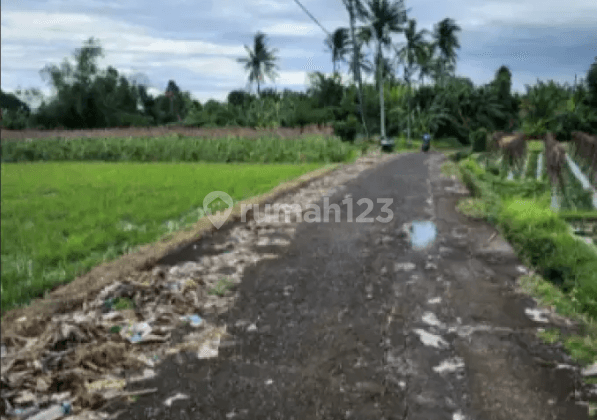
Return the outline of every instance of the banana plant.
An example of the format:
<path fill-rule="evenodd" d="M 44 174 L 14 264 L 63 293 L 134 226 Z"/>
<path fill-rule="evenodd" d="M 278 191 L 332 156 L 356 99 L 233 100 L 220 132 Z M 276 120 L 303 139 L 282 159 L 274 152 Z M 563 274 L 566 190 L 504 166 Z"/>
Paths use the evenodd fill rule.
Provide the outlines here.
<path fill-rule="evenodd" d="M 417 105 L 414 110 L 414 129 L 418 136 L 427 133 L 435 133 L 438 129 L 440 124 L 450 119 L 450 115 L 448 109 L 442 104 L 434 100 L 434 103 L 426 110 Z"/>

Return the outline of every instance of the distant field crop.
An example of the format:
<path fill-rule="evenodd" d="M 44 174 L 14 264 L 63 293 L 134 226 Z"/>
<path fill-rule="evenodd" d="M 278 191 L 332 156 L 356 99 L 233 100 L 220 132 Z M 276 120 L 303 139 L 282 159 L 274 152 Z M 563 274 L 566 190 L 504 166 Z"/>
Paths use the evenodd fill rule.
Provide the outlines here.
<path fill-rule="evenodd" d="M 1 301 L 3 311 L 16 305 L 25 303 L 57 284 L 68 282 L 103 261 L 112 259 L 142 244 L 153 242 L 162 235 L 197 221 L 204 197 L 212 191 L 224 191 L 237 201 L 266 192 L 286 180 L 292 179 L 318 168 L 320 164 L 276 165 L 170 163 L 102 163 L 49 162 L 24 164 L 1 164 Z"/>
<path fill-rule="evenodd" d="M 342 141 L 335 137 L 308 136 L 294 140 L 283 139 L 278 137 L 243 138 L 231 137 L 213 139 L 186 137 L 177 134 L 163 137 L 89 138 L 21 141 L 17 142 L 2 142 L 1 158 L 3 162 L 75 161 L 144 162 L 215 162 L 228 163 L 232 162 L 255 163 L 301 163 L 342 162 L 355 157 L 358 152 L 357 146 Z"/>

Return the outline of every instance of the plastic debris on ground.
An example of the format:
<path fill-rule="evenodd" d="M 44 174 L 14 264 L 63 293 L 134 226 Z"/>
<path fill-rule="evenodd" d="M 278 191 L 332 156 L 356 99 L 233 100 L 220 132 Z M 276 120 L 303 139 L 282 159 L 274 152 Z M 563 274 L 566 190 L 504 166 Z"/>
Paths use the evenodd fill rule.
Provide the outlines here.
<path fill-rule="evenodd" d="M 63 417 L 71 412 L 71 406 L 69 402 L 64 402 L 61 404 L 55 405 L 47 409 L 40 412 L 29 419 L 30 420 L 53 420 L 58 419 Z"/>
<path fill-rule="evenodd" d="M 182 400 L 187 399 L 190 397 L 186 395 L 181 393 L 177 393 L 177 394 L 165 400 L 164 403 L 166 406 L 170 407 L 174 401 L 178 400 Z"/>
<path fill-rule="evenodd" d="M 229 290 L 221 296 L 210 294 L 222 278 L 221 269 L 231 271 L 225 278 L 232 284 L 239 284 L 245 269 L 261 260 L 277 258 L 277 254 L 266 254 L 256 245 L 260 236 L 267 232 L 282 232 L 291 239 L 299 223 L 283 224 L 269 216 L 261 222 L 252 221 L 233 227 L 226 242 L 220 245 L 219 254 L 198 256 L 198 261 L 184 261 L 172 267 L 158 266 L 149 271 L 135 271 L 126 278 L 116 279 L 98 293 L 91 295 L 78 308 L 44 318 L 31 316 L 18 318 L 8 333 L 3 330 L 0 352 L 0 403 L 7 413 L 27 412 L 31 415 L 39 407 L 50 407 L 68 399 L 72 405 L 73 419 L 103 418 L 94 412 L 112 397 L 126 395 L 125 370 L 142 373 L 130 376 L 134 381 L 152 377 L 156 364 L 168 355 L 184 350 L 195 352 L 199 358 L 217 357 L 220 344 L 225 341 L 226 329 L 206 322 L 206 315 L 224 313 L 234 302 L 236 292 Z M 372 165 L 392 157 L 377 153 L 341 168 L 280 199 L 282 205 L 318 202 L 323 193 L 342 189 L 342 185 L 358 176 Z M 180 344 L 172 343 L 172 331 L 181 327 L 187 322 L 196 330 L 186 336 Z M 156 390 L 133 391 L 149 393 Z"/>
<path fill-rule="evenodd" d="M 191 326 L 196 327 L 202 325 L 203 321 L 203 320 L 199 315 L 195 314 L 191 315 L 187 316 L 181 317 L 181 320 L 189 322 Z"/>

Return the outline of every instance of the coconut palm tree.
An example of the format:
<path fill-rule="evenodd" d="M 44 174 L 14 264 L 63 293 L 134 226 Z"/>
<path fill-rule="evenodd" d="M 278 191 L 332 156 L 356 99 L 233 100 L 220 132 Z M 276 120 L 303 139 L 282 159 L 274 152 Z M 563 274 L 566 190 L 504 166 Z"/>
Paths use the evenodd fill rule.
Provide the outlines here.
<path fill-rule="evenodd" d="M 245 64 L 245 68 L 249 73 L 249 84 L 257 83 L 257 92 L 260 96 L 260 86 L 266 75 L 270 80 L 274 81 L 277 76 L 276 70 L 278 67 L 276 64 L 277 57 L 275 55 L 278 49 L 268 49 L 266 43 L 266 35 L 261 32 L 257 32 L 254 38 L 254 46 L 252 51 L 248 46 L 244 45 L 249 57 L 238 58 L 237 61 Z"/>
<path fill-rule="evenodd" d="M 426 42 L 424 41 L 420 49 L 417 50 L 417 54 L 416 61 L 418 66 L 419 72 L 419 82 L 423 85 L 425 82 L 425 78 L 434 76 L 437 65 L 437 61 L 435 56 L 436 50 L 436 44 L 432 42 Z"/>
<path fill-rule="evenodd" d="M 374 73 L 375 69 L 374 63 L 369 59 L 368 54 L 363 52 L 362 43 L 359 47 L 358 56 L 354 54 L 351 47 L 349 57 L 347 61 L 351 69 L 356 65 L 359 69 L 360 74 L 370 75 Z"/>
<path fill-rule="evenodd" d="M 379 80 L 382 81 L 383 57 L 383 48 L 388 48 L 392 46 L 392 41 L 391 37 L 393 34 L 403 32 L 404 28 L 403 26 L 407 19 L 407 12 L 404 4 L 404 0 L 368 0 L 364 11 L 361 16 L 361 19 L 365 24 L 372 37 L 376 42 L 376 64 Z M 384 83 L 379 83 L 380 104 L 381 112 L 381 139 L 385 139 L 386 134 L 385 129 L 384 89 Z"/>
<path fill-rule="evenodd" d="M 428 33 L 428 31 L 424 29 L 417 32 L 416 25 L 416 20 L 410 19 L 404 33 L 406 41 L 398 52 L 399 58 L 404 66 L 404 78 L 408 88 L 408 101 L 407 136 L 408 141 L 410 144 L 411 124 L 411 78 L 415 73 L 418 63 L 419 58 L 426 53 L 425 48 L 425 37 Z"/>
<path fill-rule="evenodd" d="M 356 37 L 355 28 L 357 18 L 365 12 L 362 0 L 342 0 L 349 14 L 350 22 L 350 34 L 353 46 L 352 47 L 352 51 L 353 55 L 352 62 L 353 77 L 357 84 L 358 95 L 361 117 L 366 136 L 369 137 L 368 131 L 365 118 L 365 113 L 363 97 L 363 91 L 361 74 L 359 62 L 361 56 L 360 51 L 361 46 Z"/>
<path fill-rule="evenodd" d="M 366 57 L 364 63 L 361 59 L 361 67 L 366 74 L 369 75 L 374 73 L 375 87 L 379 90 L 379 84 L 381 80 L 386 81 L 390 78 L 394 79 L 394 71 L 395 63 L 390 58 L 381 56 L 381 59 L 378 55 L 376 47 L 374 53 L 374 59 L 372 64 Z M 374 41 L 374 36 L 372 30 L 369 26 L 362 26 L 357 29 L 357 38 L 361 44 L 369 46 L 370 43 Z M 381 61 L 381 70 L 378 71 L 377 63 Z M 365 57 L 364 53 L 362 56 Z"/>
<path fill-rule="evenodd" d="M 337 28 L 325 41 L 326 46 L 332 55 L 333 68 L 333 72 L 336 73 L 337 69 L 337 61 L 344 61 L 346 54 L 350 51 L 349 44 L 350 43 L 349 30 L 346 28 Z"/>
<path fill-rule="evenodd" d="M 440 59 L 440 78 L 443 82 L 445 76 L 448 71 L 453 72 L 455 65 L 457 56 L 456 51 L 460 46 L 456 33 L 462 30 L 461 29 L 452 18 L 446 18 L 435 25 L 434 30 L 433 37 L 439 51 Z"/>

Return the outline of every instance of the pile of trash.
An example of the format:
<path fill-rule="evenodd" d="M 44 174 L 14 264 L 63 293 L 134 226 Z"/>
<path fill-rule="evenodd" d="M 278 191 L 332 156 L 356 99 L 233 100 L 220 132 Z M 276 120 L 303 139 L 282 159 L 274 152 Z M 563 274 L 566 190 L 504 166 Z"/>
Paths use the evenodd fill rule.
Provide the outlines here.
<path fill-rule="evenodd" d="M 1 379 L 2 386 L 0 393 L 2 412 L 10 416 L 25 417 L 46 407 L 67 402 L 69 410 L 98 409 L 109 399 L 131 395 L 123 389 L 130 383 L 151 377 L 156 361 L 164 355 L 173 353 L 176 349 L 169 346 L 173 330 L 185 324 L 202 330 L 184 345 L 187 350 L 194 349 L 201 358 L 217 357 L 217 343 L 226 330 L 206 323 L 197 313 L 205 311 L 210 299 L 206 299 L 206 291 L 199 276 L 200 270 L 193 270 L 192 263 L 187 263 L 184 271 L 179 266 L 167 272 L 160 267 L 147 274 L 144 282 L 132 281 L 117 282 L 107 287 L 91 301 L 84 304 L 82 309 L 74 313 L 55 315 L 39 332 L 40 320 L 23 318 L 18 320 L 18 332 L 2 336 Z M 140 378 L 132 376 L 125 380 L 125 373 L 145 368 Z"/>
<path fill-rule="evenodd" d="M 277 258 L 276 254 L 265 252 L 263 247 L 286 246 L 294 235 L 299 220 L 288 223 L 275 217 L 266 216 L 240 224 L 231 229 L 224 243 L 210 245 L 217 255 L 202 255 L 198 261 L 187 261 L 171 267 L 158 266 L 151 271 L 141 271 L 124 280 L 117 280 L 86 301 L 79 310 L 55 315 L 50 319 L 18 319 L 14 329 L 3 335 L 1 345 L 0 412 L 12 417 L 34 419 L 37 414 L 46 420 L 73 414 L 80 419 L 103 418 L 91 412 L 99 409 L 113 399 L 156 392 L 151 389 L 130 390 L 136 383 L 153 377 L 158 363 L 167 356 L 182 351 L 196 352 L 198 358 L 217 358 L 221 340 L 227 337 L 225 327 L 210 324 L 203 317 L 228 311 L 236 298 L 235 285 L 240 283 L 245 268 L 263 259 Z M 359 159 L 355 164 L 345 166 L 282 198 L 278 203 L 284 205 L 312 203 L 327 195 L 342 191 L 345 183 L 372 166 L 393 156 L 377 154 Z M 183 338 L 174 339 L 174 330 L 182 331 L 186 325 L 188 332 Z M 282 233 L 287 239 L 273 239 L 268 236 Z"/>

